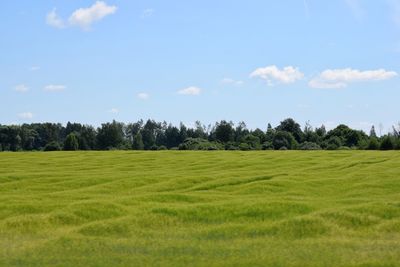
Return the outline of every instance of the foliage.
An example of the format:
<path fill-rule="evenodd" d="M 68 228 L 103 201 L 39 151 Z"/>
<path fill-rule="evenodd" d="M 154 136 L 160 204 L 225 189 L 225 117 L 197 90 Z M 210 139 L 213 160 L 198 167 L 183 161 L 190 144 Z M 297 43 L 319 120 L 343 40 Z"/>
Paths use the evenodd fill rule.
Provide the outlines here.
<path fill-rule="evenodd" d="M 222 149 L 229 150 L 265 150 L 274 149 L 278 150 L 282 147 L 289 149 L 323 149 L 334 150 L 346 147 L 352 149 L 367 150 L 376 150 L 381 149 L 381 144 L 384 140 L 382 150 L 395 149 L 400 149 L 400 126 L 393 126 L 393 131 L 386 136 L 376 136 L 375 127 L 371 127 L 369 136 L 362 131 L 352 129 L 342 124 L 327 132 L 324 125 L 314 128 L 307 121 L 302 131 L 299 123 L 290 118 L 284 120 L 275 128 L 268 122 L 266 131 L 258 128 L 254 130 L 248 129 L 244 122 L 240 122 L 236 125 L 232 122 L 223 120 L 212 125 L 206 126 L 197 121 L 192 128 L 186 127 L 182 122 L 178 127 L 166 122 L 157 122 L 153 120 L 139 121 L 126 124 L 114 121 L 110 123 L 105 123 L 96 129 L 92 126 L 69 122 L 65 126 L 54 123 L 38 123 L 18 125 L 0 125 L 0 151 L 42 151 L 46 145 L 52 142 L 62 144 L 65 149 L 76 150 L 76 140 L 80 150 L 126 150 L 130 149 L 137 150 L 159 150 L 160 147 L 174 150 L 179 148 L 185 150 L 218 150 Z M 70 137 L 72 133 L 76 138 Z"/>
<path fill-rule="evenodd" d="M 142 150 L 144 149 L 144 145 L 141 133 L 139 131 L 135 136 L 133 140 L 132 147 L 132 149 L 137 150 Z"/>
<path fill-rule="evenodd" d="M 301 144 L 300 143 L 299 149 L 302 150 L 319 150 L 322 148 L 319 145 L 313 142 L 305 142 Z"/>
<path fill-rule="evenodd" d="M 179 145 L 179 150 L 221 150 L 225 148 L 221 144 L 214 142 L 210 142 L 204 139 L 200 138 L 187 138 L 183 143 Z"/>
<path fill-rule="evenodd" d="M 289 149 L 295 149 L 297 145 L 297 143 L 295 139 L 292 134 L 292 133 L 286 131 L 282 131 L 278 130 L 275 134 L 272 143 L 274 147 L 274 148 L 278 150 L 284 147 L 284 148 Z"/>
<path fill-rule="evenodd" d="M 55 141 L 53 141 L 47 144 L 46 145 L 43 150 L 46 151 L 60 151 L 61 149 L 61 147 L 59 143 Z"/>
<path fill-rule="evenodd" d="M 389 136 L 391 135 L 388 135 L 384 136 L 381 142 L 380 149 L 383 150 L 391 150 L 395 148 L 395 144 L 393 140 L 393 137 Z"/>
<path fill-rule="evenodd" d="M 79 144 L 78 139 L 75 133 L 74 132 L 70 132 L 72 133 L 68 134 L 65 140 L 64 145 L 64 150 L 69 151 L 75 151 L 79 149 Z"/>

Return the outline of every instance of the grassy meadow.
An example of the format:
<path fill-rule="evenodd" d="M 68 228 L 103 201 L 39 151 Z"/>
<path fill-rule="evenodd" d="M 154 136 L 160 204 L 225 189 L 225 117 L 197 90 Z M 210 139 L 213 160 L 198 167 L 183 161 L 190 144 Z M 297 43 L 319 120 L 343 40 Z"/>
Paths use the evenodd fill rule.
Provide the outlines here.
<path fill-rule="evenodd" d="M 182 151 L 137 152 L 132 150 L 103 152 L 0 153 L 0 266 L 198 266 L 375 266 L 400 266 L 400 152 L 352 151 L 268 151 L 246 152 L 212 151 L 208 152 Z"/>

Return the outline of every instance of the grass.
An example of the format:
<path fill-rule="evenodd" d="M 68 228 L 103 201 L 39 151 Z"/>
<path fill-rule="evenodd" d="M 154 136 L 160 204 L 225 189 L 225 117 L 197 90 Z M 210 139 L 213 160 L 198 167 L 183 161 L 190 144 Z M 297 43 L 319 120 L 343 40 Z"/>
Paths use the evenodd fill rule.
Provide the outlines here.
<path fill-rule="evenodd" d="M 400 260 L 400 152 L 341 151 L 335 152 L 320 151 L 316 152 L 282 151 L 260 152 L 175 152 L 171 151 L 153 152 L 115 152 L 0 153 L 0 266 L 243 266 L 356 266 L 360 267 L 399 266 Z"/>

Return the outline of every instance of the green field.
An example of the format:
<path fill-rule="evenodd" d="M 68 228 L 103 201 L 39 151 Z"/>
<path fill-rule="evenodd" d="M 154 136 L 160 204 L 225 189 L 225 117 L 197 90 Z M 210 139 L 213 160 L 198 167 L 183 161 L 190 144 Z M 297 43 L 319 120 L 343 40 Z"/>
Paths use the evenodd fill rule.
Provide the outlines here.
<path fill-rule="evenodd" d="M 0 153 L 0 266 L 262 266 L 400 266 L 400 152 L 341 151 L 331 152 L 324 151 L 310 152 L 289 151 L 249 152 L 179 152 L 128 152 L 109 152 Z"/>

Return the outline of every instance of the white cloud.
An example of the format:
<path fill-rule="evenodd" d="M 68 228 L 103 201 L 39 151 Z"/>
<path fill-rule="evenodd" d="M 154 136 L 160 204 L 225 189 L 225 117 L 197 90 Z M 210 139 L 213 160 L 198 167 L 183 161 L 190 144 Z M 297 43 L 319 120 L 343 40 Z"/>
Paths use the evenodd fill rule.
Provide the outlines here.
<path fill-rule="evenodd" d="M 230 78 L 225 78 L 221 80 L 222 85 L 223 84 L 227 84 L 231 85 L 240 86 L 244 84 L 244 82 L 239 80 L 235 80 Z"/>
<path fill-rule="evenodd" d="M 393 71 L 387 71 L 384 69 L 361 71 L 356 69 L 346 68 L 344 69 L 335 69 L 333 70 L 329 69 L 324 71 L 314 78 L 309 82 L 309 86 L 313 88 L 319 88 L 323 89 L 332 88 L 342 88 L 346 87 L 349 83 L 356 82 L 377 81 L 390 79 L 399 75 Z"/>
<path fill-rule="evenodd" d="M 137 94 L 137 97 L 140 99 L 145 100 L 149 99 L 150 95 L 146 93 L 142 92 L 142 93 Z"/>
<path fill-rule="evenodd" d="M 40 67 L 38 66 L 33 66 L 28 70 L 32 71 L 36 71 L 40 70 Z"/>
<path fill-rule="evenodd" d="M 293 83 L 298 80 L 302 79 L 305 75 L 297 68 L 290 66 L 285 67 L 281 70 L 276 66 L 275 65 L 271 65 L 263 68 L 259 68 L 254 71 L 250 74 L 250 77 L 255 78 L 259 78 L 263 79 L 267 81 L 269 85 L 273 85 L 274 81 L 286 84 Z"/>
<path fill-rule="evenodd" d="M 55 8 L 47 14 L 46 19 L 46 23 L 51 26 L 61 29 L 70 26 L 76 26 L 80 27 L 85 30 L 90 30 L 91 26 L 94 22 L 99 21 L 105 17 L 109 15 L 114 14 L 117 10 L 117 6 L 111 6 L 107 5 L 104 1 L 96 1 L 91 7 L 85 8 L 80 8 L 74 11 L 70 16 L 67 24 L 57 13 Z"/>
<path fill-rule="evenodd" d="M 28 112 L 24 112 L 19 114 L 18 113 L 18 117 L 21 119 L 32 119 L 34 115 L 32 114 L 34 113 Z"/>
<path fill-rule="evenodd" d="M 155 10 L 150 8 L 143 10 L 142 13 L 141 18 L 146 18 L 150 17 L 154 14 Z"/>
<path fill-rule="evenodd" d="M 27 85 L 21 84 L 16 86 L 15 86 L 14 90 L 18 92 L 24 93 L 28 91 L 29 91 L 29 87 L 25 86 Z"/>
<path fill-rule="evenodd" d="M 46 19 L 46 23 L 51 26 L 60 29 L 65 27 L 65 25 L 64 21 L 60 18 L 56 12 L 56 10 L 55 8 L 47 14 Z"/>
<path fill-rule="evenodd" d="M 178 91 L 178 94 L 187 95 L 199 95 L 201 93 L 201 89 L 197 87 L 193 86 L 186 88 Z"/>
<path fill-rule="evenodd" d="M 44 87 L 44 90 L 50 92 L 58 92 L 63 91 L 67 88 L 66 87 L 65 85 L 54 85 L 50 84 L 52 85 L 48 85 Z"/>
<path fill-rule="evenodd" d="M 115 108 L 111 108 L 108 112 L 114 114 L 118 114 L 119 113 L 119 109 Z"/>
<path fill-rule="evenodd" d="M 95 1 L 97 2 L 88 8 L 80 8 L 75 11 L 71 15 L 68 20 L 70 25 L 78 26 L 85 30 L 89 30 L 92 23 L 100 20 L 109 15 L 114 14 L 117 10 L 117 6 L 108 6 L 105 2 L 101 1 Z"/>

